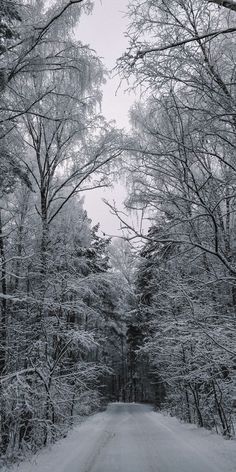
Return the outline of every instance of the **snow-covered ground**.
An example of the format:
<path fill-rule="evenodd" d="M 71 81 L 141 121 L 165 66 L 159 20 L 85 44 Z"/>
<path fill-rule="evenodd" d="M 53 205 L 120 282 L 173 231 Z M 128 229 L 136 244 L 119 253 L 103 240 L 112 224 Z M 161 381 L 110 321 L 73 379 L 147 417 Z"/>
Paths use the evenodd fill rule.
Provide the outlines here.
<path fill-rule="evenodd" d="M 109 405 L 106 411 L 95 415 L 73 430 L 66 439 L 60 441 L 49 449 L 42 452 L 30 462 L 24 462 L 18 467 L 14 467 L 14 472 L 236 472 L 236 440 L 225 440 L 215 434 L 191 425 L 182 424 L 177 420 L 152 411 L 149 405 L 115 403 Z"/>

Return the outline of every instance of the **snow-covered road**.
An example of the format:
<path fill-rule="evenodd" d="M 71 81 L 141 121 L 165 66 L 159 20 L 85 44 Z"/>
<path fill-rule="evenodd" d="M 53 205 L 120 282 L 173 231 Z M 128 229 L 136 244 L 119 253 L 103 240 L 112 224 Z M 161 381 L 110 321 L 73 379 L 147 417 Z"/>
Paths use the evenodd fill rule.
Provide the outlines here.
<path fill-rule="evenodd" d="M 180 423 L 175 419 L 153 412 L 149 405 L 115 403 L 109 405 L 107 411 L 95 415 L 76 428 L 69 435 L 66 439 L 61 441 L 51 448 L 38 456 L 34 463 L 23 463 L 16 471 L 21 472 L 170 472 L 236 472 L 236 441 L 228 441 L 205 430 L 201 430 L 191 425 L 185 425 Z"/>

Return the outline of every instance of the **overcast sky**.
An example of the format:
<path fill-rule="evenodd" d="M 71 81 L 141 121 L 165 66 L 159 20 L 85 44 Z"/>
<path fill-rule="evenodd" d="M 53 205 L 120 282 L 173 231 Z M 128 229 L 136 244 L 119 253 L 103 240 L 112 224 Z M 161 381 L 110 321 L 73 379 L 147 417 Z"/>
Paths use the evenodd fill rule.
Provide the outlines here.
<path fill-rule="evenodd" d="M 98 56 L 102 58 L 104 64 L 107 69 L 112 70 L 116 63 L 116 59 L 122 55 L 128 44 L 125 34 L 127 23 L 126 13 L 128 0 L 95 0 L 95 6 L 92 14 L 87 16 L 82 16 L 81 21 L 77 29 L 79 39 L 88 44 L 97 52 Z M 127 88 L 127 84 L 123 83 L 119 89 L 120 79 L 113 74 L 113 78 L 108 79 L 107 83 L 103 89 L 103 112 L 108 120 L 116 119 L 118 127 L 127 127 L 129 122 L 128 117 L 128 111 L 134 100 L 134 94 L 124 93 Z"/>
<path fill-rule="evenodd" d="M 110 70 L 114 68 L 117 58 L 120 57 L 127 47 L 128 42 L 124 35 L 127 23 L 125 16 L 128 0 L 95 0 L 95 6 L 92 14 L 88 16 L 82 16 L 77 31 L 78 38 L 84 43 L 89 44 L 91 48 L 95 49 L 99 57 L 101 57 L 106 68 Z M 120 209 L 125 195 L 125 188 L 121 185 L 116 185 L 113 191 L 109 190 L 91 191 L 86 195 L 85 202 L 85 207 L 88 212 L 88 216 L 92 219 L 94 224 L 100 222 L 101 226 L 101 230 L 108 234 L 118 234 L 120 225 L 116 217 L 112 216 L 109 210 L 102 200 L 103 197 L 112 202 L 114 199 Z M 108 121 L 116 119 L 117 127 L 129 127 L 128 111 L 135 99 L 134 94 L 125 93 L 127 85 L 123 84 L 119 88 L 120 80 L 117 76 L 107 80 L 107 84 L 103 87 L 103 113 Z"/>

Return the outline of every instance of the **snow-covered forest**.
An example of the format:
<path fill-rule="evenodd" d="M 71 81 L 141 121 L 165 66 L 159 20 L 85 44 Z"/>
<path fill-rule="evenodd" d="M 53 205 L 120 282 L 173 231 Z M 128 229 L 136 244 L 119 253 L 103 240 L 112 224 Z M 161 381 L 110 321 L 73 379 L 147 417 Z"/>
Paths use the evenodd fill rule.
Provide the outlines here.
<path fill-rule="evenodd" d="M 136 101 L 130 111 L 131 130 L 121 130 L 102 115 L 102 86 L 109 76 L 95 50 L 79 40 L 78 26 L 86 15 L 93 15 L 93 0 L 0 0 L 0 141 L 0 273 L 1 277 L 0 318 L 0 464 L 13 462 L 63 437 L 79 418 L 101 409 L 110 401 L 147 402 L 187 422 L 211 429 L 228 438 L 233 438 L 236 407 L 236 37 L 236 0 L 127 0 L 128 36 L 129 47 L 117 61 L 115 73 L 136 92 Z M 126 182 L 128 196 L 125 201 L 126 215 L 113 202 L 107 202 L 122 228 L 119 239 L 104 235 L 99 228 L 99 213 L 93 225 L 84 205 L 85 192 L 93 192 L 96 207 L 96 190 L 108 187 L 119 178 Z M 139 213 L 140 226 L 133 225 L 131 216 Z"/>

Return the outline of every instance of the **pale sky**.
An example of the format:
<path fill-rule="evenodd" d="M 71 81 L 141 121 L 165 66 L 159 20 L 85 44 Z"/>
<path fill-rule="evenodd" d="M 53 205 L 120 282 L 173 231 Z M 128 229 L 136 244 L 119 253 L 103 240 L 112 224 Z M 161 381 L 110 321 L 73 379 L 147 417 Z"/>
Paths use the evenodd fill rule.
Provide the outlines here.
<path fill-rule="evenodd" d="M 92 15 L 83 15 L 77 29 L 78 35 L 78 39 L 87 44 L 96 51 L 98 55 L 102 60 L 105 66 L 108 70 L 112 70 L 116 63 L 116 59 L 122 55 L 128 45 L 128 41 L 125 35 L 126 28 L 128 20 L 125 16 L 128 0 L 95 0 L 95 6 Z M 108 120 L 116 120 L 118 127 L 129 127 L 128 111 L 135 98 L 133 93 L 124 92 L 128 88 L 128 84 L 122 83 L 119 89 L 120 81 L 119 77 L 114 77 L 109 79 L 103 89 L 103 112 Z"/>
<path fill-rule="evenodd" d="M 83 43 L 88 44 L 96 51 L 99 57 L 101 57 L 106 68 L 110 70 L 115 66 L 116 59 L 122 55 L 128 44 L 127 38 L 124 35 L 127 23 L 125 16 L 128 0 L 95 0 L 95 6 L 92 14 L 88 16 L 84 14 L 77 29 L 77 36 Z M 86 194 L 84 206 L 93 222 L 93 224 L 100 222 L 101 230 L 107 234 L 111 235 L 115 235 L 119 234 L 120 223 L 115 216 L 111 215 L 110 211 L 103 202 L 101 198 L 104 198 L 112 203 L 115 199 L 117 207 L 122 209 L 122 203 L 125 197 L 125 188 L 120 184 L 116 184 L 113 190 L 97 190 L 91 191 Z M 122 84 L 119 88 L 120 80 L 117 76 L 109 79 L 103 89 L 103 101 L 102 110 L 104 115 L 108 121 L 115 119 L 119 128 L 129 128 L 128 112 L 135 99 L 135 94 L 124 93 L 128 84 Z"/>

